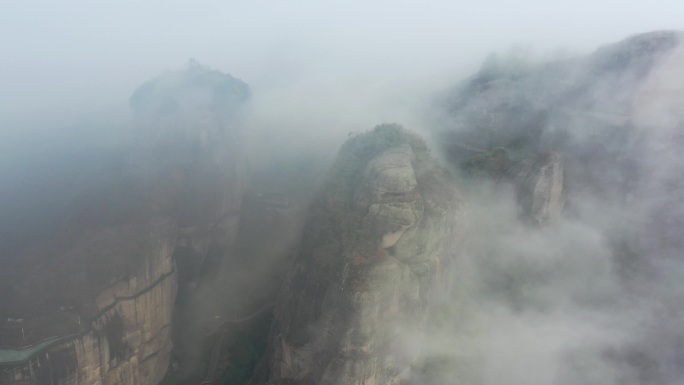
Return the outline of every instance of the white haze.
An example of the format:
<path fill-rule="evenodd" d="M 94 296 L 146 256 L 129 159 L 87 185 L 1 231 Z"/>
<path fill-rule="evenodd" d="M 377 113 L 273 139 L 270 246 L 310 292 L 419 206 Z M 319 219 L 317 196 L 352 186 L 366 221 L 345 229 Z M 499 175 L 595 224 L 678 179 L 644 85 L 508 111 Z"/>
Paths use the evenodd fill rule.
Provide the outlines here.
<path fill-rule="evenodd" d="M 541 228 L 525 225 L 519 218 L 515 195 L 502 184 L 463 182 L 469 204 L 466 253 L 458 248 L 459 261 L 455 263 L 453 296 L 436 314 L 448 314 L 448 320 L 426 335 L 409 339 L 407 348 L 421 350 L 427 363 L 445 360 L 450 364 L 440 370 L 432 370 L 419 379 L 422 384 L 535 385 L 555 384 L 562 385 L 599 384 L 606 385 L 681 384 L 683 380 L 681 346 L 684 318 L 681 311 L 684 296 L 680 287 L 684 265 L 681 260 L 681 248 L 667 249 L 667 241 L 648 239 L 653 235 L 664 238 L 669 231 L 682 232 L 678 222 L 669 222 L 663 227 L 652 216 L 654 210 L 665 208 L 674 219 L 683 211 L 679 193 L 668 186 L 681 180 L 682 156 L 678 141 L 684 120 L 681 110 L 684 81 L 681 70 L 684 59 L 682 45 L 653 67 L 658 69 L 641 84 L 629 84 L 624 91 L 635 96 L 631 112 L 646 149 L 639 155 L 621 154 L 635 157 L 635 166 L 647 169 L 634 196 L 624 200 L 602 197 L 598 194 L 584 193 L 575 196 L 572 210 L 567 210 L 557 223 Z M 621 271 L 625 251 L 615 245 L 616 236 L 638 245 L 640 265 L 630 276 Z M 600 126 L 585 121 L 570 127 L 568 140 L 586 148 L 598 139 L 589 132 L 601 130 Z M 593 79 L 594 87 L 604 79 Z"/>
<path fill-rule="evenodd" d="M 387 82 L 404 92 L 415 92 L 415 87 L 433 86 L 459 77 L 476 68 L 488 52 L 504 50 L 513 45 L 521 45 L 545 52 L 559 48 L 582 52 L 637 32 L 680 27 L 683 6 L 676 0 L 578 1 L 543 2 L 531 0 L 512 2 L 497 0 L 470 2 L 438 1 L 359 1 L 336 2 L 216 1 L 161 0 L 119 1 L 8 1 L 3 1 L 0 17 L 0 115 L 5 131 L 9 119 L 17 125 L 26 117 L 40 115 L 52 119 L 96 112 L 125 113 L 128 95 L 141 83 L 167 69 L 176 69 L 191 58 L 245 80 L 258 94 L 266 90 L 292 89 L 303 92 L 296 97 L 339 104 L 339 88 L 355 90 L 343 104 L 358 107 L 365 99 L 355 100 L 355 95 L 376 93 Z M 314 88 L 302 89 L 301 84 L 316 84 Z"/>
<path fill-rule="evenodd" d="M 428 120 L 419 114 L 433 92 L 447 87 L 476 70 L 488 53 L 521 46 L 541 54 L 558 50 L 585 52 L 636 33 L 664 29 L 681 29 L 684 6 L 679 0 L 541 1 L 360 1 L 335 2 L 217 1 L 3 1 L 0 13 L 0 136 L 3 143 L 0 176 L 27 171 L 21 163 L 39 149 L 115 142 L 127 124 L 128 99 L 136 86 L 166 70 L 181 68 L 190 58 L 241 79 L 250 85 L 253 95 L 245 125 L 251 130 L 257 158 L 277 144 L 286 153 L 306 151 L 329 160 L 349 132 L 365 130 L 381 122 L 397 122 L 421 131 Z M 470 297 L 459 298 L 455 329 L 444 329 L 417 343 L 428 357 L 445 355 L 469 369 L 456 370 L 442 383 L 457 383 L 457 378 L 472 369 L 481 385 L 603 384 L 632 384 L 632 373 L 619 371 L 600 357 L 604 349 L 629 343 L 650 314 L 639 304 L 625 304 L 610 264 L 610 251 L 599 226 L 613 225 L 567 220 L 550 229 L 538 230 L 518 226 L 512 196 L 485 189 L 480 201 L 471 201 L 471 217 L 485 219 L 473 224 L 473 231 L 496 234 L 496 238 L 473 237 L 471 260 L 461 283 Z M 515 270 L 540 277 L 540 281 L 516 286 L 516 292 L 493 291 L 486 285 Z M 620 210 L 610 218 L 628 217 Z"/>

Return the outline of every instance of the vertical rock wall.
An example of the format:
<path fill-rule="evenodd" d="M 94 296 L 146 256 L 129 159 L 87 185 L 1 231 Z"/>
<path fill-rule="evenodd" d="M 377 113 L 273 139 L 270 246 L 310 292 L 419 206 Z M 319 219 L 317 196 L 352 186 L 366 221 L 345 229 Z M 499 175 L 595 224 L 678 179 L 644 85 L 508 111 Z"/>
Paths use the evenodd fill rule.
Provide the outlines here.
<path fill-rule="evenodd" d="M 406 338 L 419 336 L 435 289 L 439 284 L 440 267 L 452 257 L 445 245 L 454 237 L 456 218 L 460 205 L 457 191 L 430 161 L 424 146 L 418 138 L 396 126 L 380 126 L 370 133 L 355 137 L 343 147 L 330 179 L 314 206 L 305 231 L 302 250 L 285 283 L 275 311 L 275 322 L 269 341 L 269 352 L 253 381 L 274 384 L 392 384 L 406 377 L 416 351 L 405 346 Z M 337 182 L 349 187 L 351 191 L 341 191 L 335 187 Z M 271 373 L 266 381 L 264 373 Z"/>

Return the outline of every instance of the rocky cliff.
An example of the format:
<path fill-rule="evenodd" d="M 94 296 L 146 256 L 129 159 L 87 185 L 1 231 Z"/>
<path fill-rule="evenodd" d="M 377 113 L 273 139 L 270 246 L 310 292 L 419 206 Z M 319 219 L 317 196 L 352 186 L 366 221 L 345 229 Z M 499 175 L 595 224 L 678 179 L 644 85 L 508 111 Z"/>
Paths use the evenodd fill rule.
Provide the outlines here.
<path fill-rule="evenodd" d="M 512 191 L 501 188 L 502 183 L 483 183 L 497 199 L 499 213 L 516 205 L 521 217 L 535 224 L 556 226 L 521 226 L 520 218 L 508 219 L 500 234 L 488 233 L 475 255 L 502 261 L 504 267 L 488 281 L 491 290 L 501 284 L 499 305 L 508 306 L 516 313 L 511 319 L 529 320 L 539 313 L 569 324 L 569 313 L 616 319 L 600 334 L 609 335 L 619 329 L 624 339 L 594 344 L 594 340 L 577 350 L 575 342 L 554 346 L 564 353 L 547 379 L 541 379 L 542 367 L 525 376 L 508 369 L 503 377 L 492 374 L 490 383 L 551 383 L 589 383 L 678 384 L 684 373 L 679 365 L 682 350 L 681 316 L 673 314 L 653 316 L 661 309 L 680 308 L 684 302 L 681 292 L 673 289 L 680 280 L 683 264 L 681 231 L 684 220 L 681 191 L 684 160 L 680 151 L 682 142 L 684 82 L 681 69 L 684 62 L 683 33 L 672 31 L 659 31 L 632 36 L 587 55 L 542 63 L 526 63 L 491 60 L 479 73 L 463 83 L 447 97 L 442 135 L 445 152 L 468 176 L 479 175 L 488 179 L 512 181 Z M 571 286 L 575 297 L 559 316 L 554 314 Z M 487 250 L 513 228 L 515 235 L 496 251 Z M 600 247 L 581 249 L 581 244 L 597 237 Z M 497 270 L 490 260 L 483 269 L 485 278 Z M 506 364 L 514 368 L 513 358 L 521 351 L 516 345 Z M 535 328 L 523 341 L 542 339 Z M 532 367 L 543 355 L 538 353 L 523 365 Z M 622 320 L 640 318 L 638 325 L 626 325 Z M 504 321 L 497 321 L 487 333 L 494 333 Z M 572 273 L 572 266 L 585 266 L 581 273 Z M 515 340 L 507 331 L 499 341 Z M 541 303 L 545 304 L 532 311 L 523 307 Z M 542 292 L 550 301 L 536 302 Z M 559 254 L 556 247 L 570 240 Z M 499 220 L 487 207 L 482 211 Z M 550 245 L 536 250 L 542 240 Z M 597 372 L 604 378 L 588 380 Z M 523 245 L 523 250 L 516 252 L 516 245 Z"/>
<path fill-rule="evenodd" d="M 670 30 L 637 35 L 601 48 L 589 55 L 537 64 L 531 60 L 525 65 L 503 59 L 490 59 L 482 68 L 480 72 L 456 88 L 445 100 L 446 122 L 441 133 L 446 150 L 452 160 L 467 167 L 484 168 L 490 176 L 498 177 L 513 168 L 519 180 L 528 180 L 526 188 L 516 182 L 517 190 L 542 192 L 541 185 L 522 175 L 543 175 L 536 171 L 522 171 L 537 164 L 547 154 L 553 153 L 563 161 L 548 169 L 549 176 L 563 182 L 566 206 L 573 208 L 575 198 L 590 195 L 614 201 L 623 201 L 638 194 L 636 189 L 647 176 L 645 157 L 654 152 L 651 143 L 666 130 L 660 130 L 678 120 L 674 105 L 678 99 L 679 76 L 672 69 L 680 62 L 682 34 Z M 524 192 L 520 211 L 529 211 L 533 204 Z M 558 194 L 551 193 L 549 199 L 558 200 Z M 524 158 L 528 166 L 519 167 Z M 664 78 L 668 78 L 669 85 L 665 86 Z"/>
<path fill-rule="evenodd" d="M 0 383 L 63 384 L 141 384 L 157 385 L 167 373 L 173 345 L 174 310 L 180 275 L 185 276 L 187 282 L 197 278 L 203 271 L 217 270 L 234 249 L 242 197 L 246 182 L 237 109 L 249 96 L 249 90 L 243 82 L 191 62 L 185 70 L 168 73 L 141 86 L 131 99 L 139 133 L 138 140 L 122 161 L 106 169 L 74 193 L 62 222 L 62 229 L 20 254 L 4 257 L 0 279 L 8 290 L 2 292 L 2 322 L 0 331 L 0 367 L 5 368 Z M 178 270 L 176 260 L 183 261 L 183 271 Z"/>
<path fill-rule="evenodd" d="M 423 141 L 398 126 L 386 125 L 350 139 L 342 148 L 328 180 L 314 203 L 305 229 L 302 249 L 283 286 L 275 311 L 275 323 L 270 334 L 268 352 L 254 378 L 254 383 L 285 384 L 391 384 L 405 378 L 416 351 L 403 346 L 407 335 L 420 335 L 435 290 L 440 284 L 441 265 L 448 264 L 452 256 L 444 245 L 457 237 L 461 204 L 458 193 L 444 173 L 433 164 Z"/>
<path fill-rule="evenodd" d="M 548 152 L 531 159 L 527 159 L 511 169 L 508 173 L 516 187 L 517 198 L 522 218 L 537 225 L 544 225 L 555 222 L 559 217 L 563 208 L 564 200 L 563 177 L 563 166 L 558 154 Z"/>
<path fill-rule="evenodd" d="M 0 380 L 2 384 L 18 380 L 36 384 L 89 384 L 158 383 L 165 374 L 172 346 L 170 338 L 173 304 L 177 288 L 177 271 L 173 256 L 176 241 L 177 221 L 163 211 L 164 195 L 127 187 L 117 197 L 124 200 L 113 204 L 101 188 L 104 184 L 82 196 L 81 207 L 75 209 L 69 220 L 64 222 L 65 229 L 17 260 L 12 270 L 13 275 L 4 279 L 13 290 L 8 294 L 11 307 L 3 310 L 16 317 L 3 319 L 3 345 L 12 352 L 30 352 L 37 346 L 43 346 L 18 362 L 4 361 L 0 365 L 13 370 L 14 375 Z M 15 370 L 26 365 L 28 370 Z M 124 178 L 115 181 L 123 184 Z"/>
<path fill-rule="evenodd" d="M 45 354 L 55 356 L 55 352 L 72 357 L 72 362 L 52 362 L 48 365 L 68 374 L 63 378 L 53 375 L 52 383 L 105 384 L 155 384 L 161 381 L 167 370 L 171 349 L 171 327 L 173 304 L 177 288 L 177 271 L 172 256 L 175 243 L 176 227 L 172 220 L 161 221 L 143 229 L 134 229 L 146 235 L 145 245 L 137 243 L 142 263 L 129 278 L 116 282 L 100 292 L 89 310 L 95 313 L 90 321 L 81 320 L 81 331 L 78 337 L 51 347 Z M 107 248 L 107 253 L 113 253 L 112 257 L 116 258 L 116 248 Z M 118 243 L 121 238 L 112 237 L 110 228 L 109 238 Z"/>
<path fill-rule="evenodd" d="M 522 159 L 516 159 L 506 148 L 498 147 L 491 151 L 483 153 L 467 159 L 460 164 L 466 177 L 477 177 L 494 180 L 500 185 L 511 185 L 516 197 L 520 218 L 531 225 L 544 226 L 556 222 L 559 218 L 564 206 L 565 197 L 564 174 L 563 163 L 559 154 L 552 151 L 548 151 Z"/>

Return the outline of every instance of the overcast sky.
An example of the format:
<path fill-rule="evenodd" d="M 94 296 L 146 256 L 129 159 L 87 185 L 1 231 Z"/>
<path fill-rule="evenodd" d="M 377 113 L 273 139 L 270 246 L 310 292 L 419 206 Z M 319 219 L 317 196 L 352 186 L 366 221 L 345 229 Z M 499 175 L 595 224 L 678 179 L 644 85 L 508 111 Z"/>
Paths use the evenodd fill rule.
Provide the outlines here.
<path fill-rule="evenodd" d="M 338 82 L 356 81 L 360 84 L 370 84 L 376 81 L 415 83 L 455 78 L 475 68 L 487 53 L 519 45 L 541 52 L 564 48 L 576 52 L 585 52 L 635 33 L 659 29 L 682 29 L 684 6 L 681 0 L 564 0 L 391 1 L 369 0 L 325 1 L 270 1 L 262 0 L 226 1 L 210 0 L 24 1 L 0 0 L 0 116 L 16 121 L 32 115 L 62 111 L 67 115 L 109 108 L 114 105 L 125 106 L 129 95 L 137 85 L 167 69 L 179 69 L 191 58 L 245 80 L 257 91 L 271 87 L 286 87 L 304 79 L 316 79 L 332 90 Z"/>

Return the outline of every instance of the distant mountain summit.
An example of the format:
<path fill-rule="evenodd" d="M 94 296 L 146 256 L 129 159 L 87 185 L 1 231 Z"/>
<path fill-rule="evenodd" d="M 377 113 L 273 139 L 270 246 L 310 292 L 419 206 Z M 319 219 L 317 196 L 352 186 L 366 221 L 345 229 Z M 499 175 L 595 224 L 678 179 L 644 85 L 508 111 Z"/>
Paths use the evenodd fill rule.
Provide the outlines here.
<path fill-rule="evenodd" d="M 684 303 L 684 297 L 678 287 L 684 267 L 682 231 L 684 227 L 684 72 L 684 33 L 676 31 L 658 31 L 633 36 L 584 56 L 538 64 L 491 57 L 477 74 L 455 87 L 443 99 L 443 118 L 438 134 L 449 161 L 463 173 L 465 183 L 477 177 L 501 191 L 513 192 L 520 216 L 534 223 L 557 227 L 538 231 L 559 231 L 564 226 L 580 226 L 588 232 L 575 240 L 578 244 L 594 236 L 605 244 L 604 249 L 586 252 L 572 246 L 564 251 L 562 262 L 591 258 L 590 265 L 604 258 L 612 272 L 592 281 L 585 274 L 573 276 L 567 268 L 544 276 L 547 281 L 541 287 L 550 287 L 568 273 L 570 287 L 577 281 L 609 285 L 610 280 L 620 282 L 614 292 L 597 290 L 586 294 L 590 301 L 605 295 L 607 306 L 615 306 L 622 301 L 629 303 L 629 310 L 643 319 L 643 324 L 626 326 L 618 319 L 613 326 L 629 336 L 618 342 L 586 348 L 586 353 L 568 353 L 559 366 L 567 365 L 573 354 L 580 360 L 588 352 L 603 359 L 593 360 L 598 372 L 612 373 L 603 383 L 679 384 L 684 376 L 681 362 L 684 352 L 683 318 L 675 313 L 653 316 L 660 309 L 680 309 Z M 566 368 L 567 383 L 593 383 L 589 369 Z M 610 312 L 575 302 L 574 309 L 610 316 Z M 516 292 L 512 284 L 505 291 L 506 295 Z M 512 224 L 514 228 L 525 228 L 521 222 Z M 512 261 L 511 266 L 518 266 L 522 259 Z M 504 250 L 500 258 L 511 260 Z"/>
<path fill-rule="evenodd" d="M 144 83 L 135 90 L 129 100 L 132 109 L 139 114 L 175 115 L 197 110 L 204 111 L 211 111 L 225 115 L 250 98 L 250 91 L 249 86 L 241 80 L 223 72 L 206 67 L 191 59 L 183 70 L 170 71 Z"/>
<path fill-rule="evenodd" d="M 198 147 L 192 151 L 208 148 L 214 143 L 226 140 L 238 141 L 239 131 L 240 110 L 251 97 L 250 87 L 242 81 L 228 74 L 208 68 L 192 60 L 181 70 L 167 72 L 143 84 L 135 90 L 129 101 L 142 135 L 142 144 L 159 148 L 167 147 L 176 152 L 178 147 Z"/>
<path fill-rule="evenodd" d="M 684 32 L 660 31 L 637 35 L 599 49 L 590 55 L 546 63 L 521 65 L 503 60 L 489 60 L 479 73 L 462 83 L 446 96 L 443 103 L 445 114 L 439 131 L 447 154 L 455 163 L 466 166 L 468 172 L 474 171 L 472 166 L 479 164 L 489 174 L 495 166 L 498 176 L 521 161 L 548 152 L 557 153 L 564 166 L 566 186 L 569 190 L 571 201 L 574 192 L 581 190 L 612 197 L 633 195 L 647 174 L 642 161 L 650 141 L 666 131 L 671 131 L 684 115 L 678 105 L 682 101 L 684 77 L 678 69 L 682 63 Z"/>
<path fill-rule="evenodd" d="M 104 168 L 77 190 L 66 204 L 60 229 L 48 236 L 33 239 L 30 247 L 18 254 L 0 258 L 0 384 L 117 384 L 156 385 L 165 377 L 171 360 L 173 315 L 180 275 L 197 280 L 197 270 L 218 269 L 222 261 L 232 256 L 246 180 L 238 115 L 239 106 L 249 99 L 249 86 L 233 77 L 191 62 L 185 69 L 164 74 L 140 86 L 130 97 L 141 139 L 127 148 L 125 159 Z M 186 267 L 178 269 L 178 255 L 185 256 Z"/>

